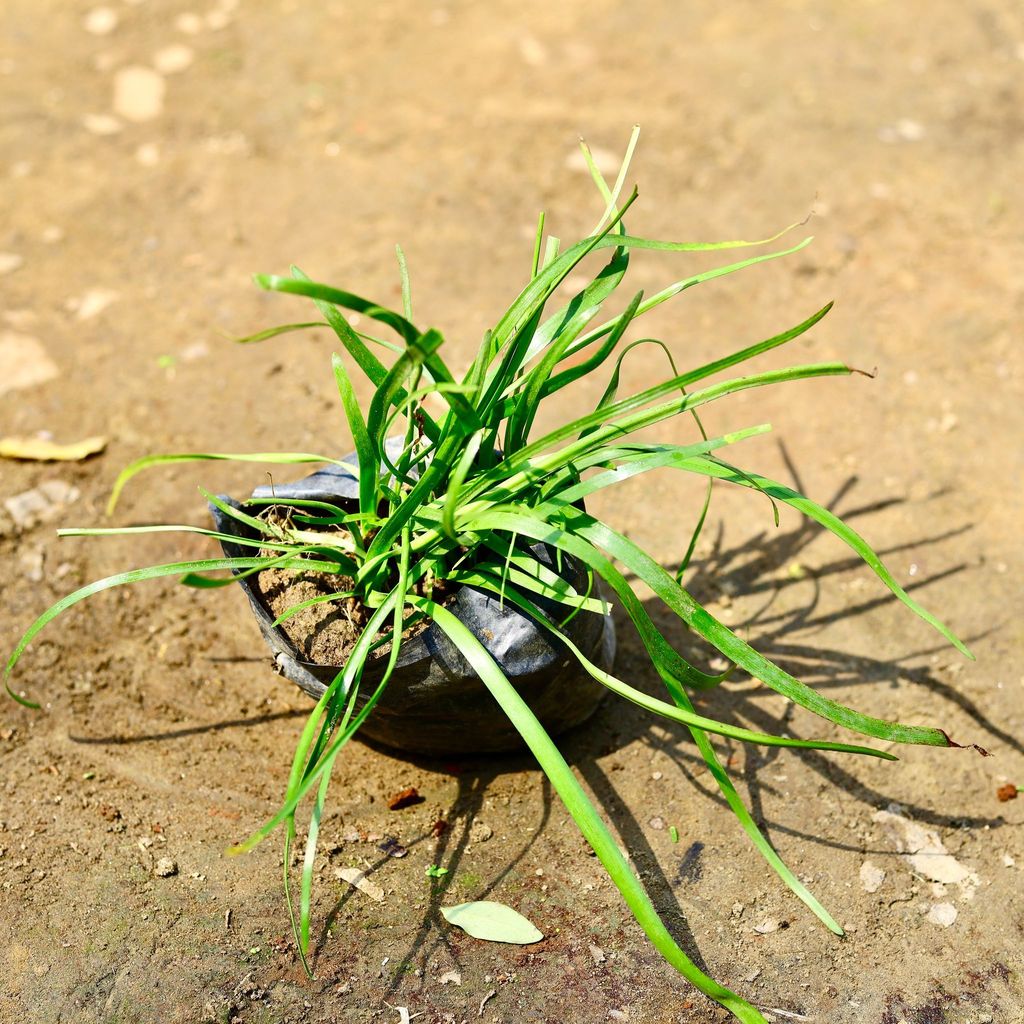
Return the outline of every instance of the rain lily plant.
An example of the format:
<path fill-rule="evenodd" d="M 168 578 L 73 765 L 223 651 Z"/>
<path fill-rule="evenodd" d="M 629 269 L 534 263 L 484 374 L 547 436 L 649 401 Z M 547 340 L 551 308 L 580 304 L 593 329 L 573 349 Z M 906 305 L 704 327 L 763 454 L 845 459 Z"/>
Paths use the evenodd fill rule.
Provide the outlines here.
<path fill-rule="evenodd" d="M 894 760 L 894 754 L 870 746 L 769 735 L 712 719 L 694 710 L 694 693 L 719 686 L 729 673 L 710 674 L 685 661 L 655 624 L 633 587 L 642 585 L 731 665 L 834 725 L 889 743 L 955 746 L 941 729 L 895 723 L 861 713 L 812 690 L 748 645 L 697 601 L 686 588 L 686 574 L 715 480 L 750 489 L 798 509 L 849 545 L 895 596 L 969 657 L 967 647 L 905 592 L 862 538 L 826 509 L 788 487 L 723 459 L 724 450 L 770 428 L 758 424 L 714 437 L 704 433 L 698 410 L 742 390 L 855 371 L 836 361 L 730 376 L 731 370 L 806 333 L 826 315 L 830 305 L 772 337 L 671 376 L 636 393 L 619 396 L 620 370 L 625 354 L 652 338 L 625 343 L 627 333 L 642 316 L 693 286 L 802 249 L 811 239 L 683 278 L 653 294 L 618 299 L 634 250 L 672 254 L 743 249 L 761 242 L 675 243 L 632 236 L 623 224 L 637 193 L 622 194 L 635 132 L 616 182 L 608 184 L 583 148 L 604 205 L 603 216 L 588 237 L 565 249 L 538 224 L 529 282 L 480 342 L 468 371 L 458 377 L 442 356 L 443 334 L 414 326 L 405 262 L 399 249 L 404 308 L 401 314 L 293 271 L 290 277 L 259 276 L 260 287 L 310 298 L 341 344 L 332 367 L 358 459 L 358 500 L 347 507 L 316 501 L 291 501 L 287 518 L 266 515 L 274 500 L 251 501 L 240 510 L 207 493 L 206 498 L 250 529 L 249 538 L 227 538 L 251 549 L 251 555 L 157 565 L 102 579 L 62 599 L 30 626 L 6 664 L 6 681 L 31 640 L 57 615 L 99 590 L 162 576 L 178 576 L 191 585 L 214 588 L 269 568 L 336 575 L 345 584 L 313 601 L 357 601 L 365 624 L 346 662 L 312 711 L 298 741 L 282 805 L 261 829 L 232 850 L 243 853 L 282 827 L 285 847 L 285 889 L 303 962 L 309 950 L 312 878 L 319 828 L 334 763 L 384 693 L 409 627 L 431 619 L 459 649 L 520 734 L 645 932 L 664 958 L 694 985 L 747 1024 L 765 1021 L 757 1008 L 698 969 L 675 941 L 601 816 L 556 745 L 476 635 L 447 606 L 441 595 L 464 585 L 499 594 L 568 646 L 589 673 L 615 695 L 686 728 L 742 829 L 786 885 L 837 936 L 842 928 L 776 854 L 746 808 L 712 742 L 714 735 L 755 744 L 831 751 Z M 626 535 L 585 511 L 584 500 L 632 477 L 657 469 L 681 471 L 704 478 L 705 499 L 677 568 L 667 569 Z M 564 635 L 567 621 L 583 611 L 604 613 L 612 602 L 638 635 L 665 690 L 656 698 L 594 664 Z M 535 427 L 541 405 L 594 373 L 608 380 L 594 411 L 541 433 Z M 230 459 L 270 463 L 338 462 L 336 456 L 309 453 L 203 454 L 146 457 L 125 468 L 114 487 L 111 508 L 127 480 L 145 467 L 189 460 Z M 695 436 L 689 444 L 650 443 L 636 433 L 680 416 L 691 417 Z M 587 256 L 608 254 L 599 272 L 565 304 L 549 312 L 559 289 Z M 308 799 L 311 809 L 297 896 L 290 889 L 290 868 L 299 807 Z M 585 567 L 588 587 L 574 589 L 537 551 L 540 544 Z M 179 529 L 223 540 L 221 533 L 184 525 L 59 531 L 66 536 Z M 383 340 L 355 330 L 341 310 L 353 311 L 390 332 Z M 372 692 L 359 691 L 368 659 L 386 659 L 386 668 Z M 243 340 L 254 341 L 324 324 L 320 321 L 275 327 Z M 352 380 L 359 370 L 374 386 L 368 406 L 360 406 Z M 562 609 L 561 618 L 541 611 L 538 600 Z"/>

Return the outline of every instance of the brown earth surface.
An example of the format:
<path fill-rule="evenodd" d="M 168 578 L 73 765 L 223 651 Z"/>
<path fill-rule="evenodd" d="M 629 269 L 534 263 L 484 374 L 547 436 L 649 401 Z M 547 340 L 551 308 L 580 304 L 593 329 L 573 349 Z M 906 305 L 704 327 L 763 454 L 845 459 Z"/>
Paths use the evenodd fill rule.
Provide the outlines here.
<path fill-rule="evenodd" d="M 631 174 L 643 191 L 628 226 L 641 235 L 705 240 L 765 236 L 813 211 L 814 244 L 793 257 L 697 288 L 649 317 L 647 328 L 691 366 L 790 326 L 834 297 L 837 308 L 814 332 L 759 365 L 838 358 L 879 373 L 745 393 L 707 413 L 714 432 L 770 420 L 775 431 L 736 450 L 740 464 L 793 481 L 853 520 L 909 588 L 974 647 L 969 663 L 894 600 L 841 544 L 786 511 L 777 530 L 763 498 L 718 490 L 692 585 L 723 619 L 822 691 L 878 716 L 937 725 L 990 751 L 903 748 L 899 763 L 721 745 L 766 834 L 849 933 L 835 938 L 771 874 L 730 816 L 684 733 L 613 701 L 563 745 L 679 938 L 698 962 L 780 1020 L 838 1024 L 971 1024 L 1023 1021 L 1024 799 L 999 801 L 998 788 L 1024 782 L 1020 598 L 1024 275 L 1024 18 L 1018 3 L 667 2 L 470 3 L 112 2 L 108 10 L 53 0 L 5 0 L 0 24 L 0 435 L 109 436 L 107 451 L 85 463 L 0 463 L 3 500 L 56 480 L 54 518 L 21 531 L 0 511 L 0 646 L 6 653 L 40 610 L 78 585 L 129 567 L 210 554 L 197 535 L 56 540 L 54 527 L 99 524 L 116 471 L 135 456 L 164 451 L 347 451 L 324 330 L 239 350 L 227 338 L 309 315 L 301 300 L 257 291 L 248 275 L 298 264 L 313 276 L 395 304 L 394 242 L 407 252 L 419 322 L 440 327 L 457 367 L 525 280 L 537 211 L 563 239 L 584 234 L 601 211 L 574 149 L 581 132 L 603 154 L 621 152 L 634 121 L 645 130 Z M 34 643 L 13 684 L 45 707 L 2 706 L 3 799 L 0 814 L 0 1020 L 7 1022 L 400 1022 L 527 1022 L 701 1022 L 723 1018 L 656 955 L 528 759 L 418 763 L 355 743 L 336 770 L 324 827 L 314 911 L 315 981 L 304 980 L 291 942 L 276 836 L 245 858 L 223 855 L 277 808 L 308 702 L 274 673 L 241 593 L 188 591 L 167 580 L 107 593 L 74 609 Z M 266 479 L 263 466 L 196 464 L 154 470 L 128 487 L 115 522 L 207 522 L 198 486 L 237 495 Z M 629 484 L 593 507 L 670 563 L 679 557 L 702 496 L 698 483 L 662 474 Z M 831 737 L 837 732 L 747 678 L 734 679 L 700 708 L 760 728 Z M 486 895 L 524 911 L 547 936 L 534 947 L 489 946 L 445 925 L 438 907 Z M 705 255 L 637 257 L 632 280 L 648 292 L 711 262 Z M 934 881 L 936 860 L 899 853 L 922 842 L 930 829 L 966 875 L 961 883 Z M 365 867 L 386 895 L 378 904 L 334 877 L 337 867 Z M 655 685 L 624 627 L 619 673 Z M 633 385 L 666 371 L 652 348 L 626 364 Z M 560 412 L 583 412 L 602 393 L 604 378 L 581 385 Z M 412 785 L 425 802 L 389 812 L 386 798 Z M 389 835 L 410 850 L 398 860 L 377 849 Z"/>

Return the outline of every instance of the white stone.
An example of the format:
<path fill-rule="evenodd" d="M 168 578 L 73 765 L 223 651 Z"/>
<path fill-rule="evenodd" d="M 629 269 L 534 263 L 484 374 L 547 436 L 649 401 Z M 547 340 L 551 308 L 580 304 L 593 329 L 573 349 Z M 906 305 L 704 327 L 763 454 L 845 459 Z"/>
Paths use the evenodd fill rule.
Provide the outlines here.
<path fill-rule="evenodd" d="M 921 141 L 927 134 L 925 126 L 914 120 L 904 118 L 891 125 L 886 125 L 879 129 L 878 134 L 879 140 L 886 143 L 913 142 Z"/>
<path fill-rule="evenodd" d="M 209 355 L 209 346 L 203 341 L 198 341 L 191 344 L 181 351 L 181 356 L 183 362 L 192 362 L 200 360 Z"/>
<path fill-rule="evenodd" d="M 926 919 L 931 923 L 944 927 L 950 927 L 955 921 L 958 914 L 956 907 L 951 903 L 937 903 L 932 906 L 926 915 Z"/>
<path fill-rule="evenodd" d="M 76 313 L 76 318 L 80 321 L 86 321 L 97 316 L 118 299 L 119 293 L 111 289 L 99 287 L 88 290 L 80 297 L 71 299 L 67 306 Z"/>
<path fill-rule="evenodd" d="M 18 530 L 27 530 L 41 523 L 49 521 L 57 517 L 65 507 L 78 499 L 80 492 L 76 487 L 61 480 L 55 479 L 42 482 L 38 487 L 3 500 L 3 505 Z"/>
<path fill-rule="evenodd" d="M 82 124 L 90 133 L 101 136 L 108 136 L 116 134 L 122 130 L 124 124 L 117 118 L 108 114 L 86 114 L 83 118 Z"/>
<path fill-rule="evenodd" d="M 196 35 L 202 30 L 203 26 L 202 18 L 197 14 L 190 12 L 179 14 L 175 19 L 174 25 L 177 30 L 189 35 Z"/>
<path fill-rule="evenodd" d="M 872 820 L 881 825 L 899 852 L 915 872 L 931 881 L 946 884 L 958 884 L 964 897 L 970 899 L 979 884 L 979 876 L 949 854 L 937 833 L 905 817 L 896 804 L 890 804 L 888 810 L 876 812 Z"/>
<path fill-rule="evenodd" d="M 157 50 L 153 57 L 153 64 L 157 71 L 165 75 L 175 74 L 185 70 L 191 65 L 194 59 L 194 52 L 192 48 L 184 44 L 172 44 Z"/>
<path fill-rule="evenodd" d="M 115 30 L 119 22 L 118 13 L 111 7 L 102 6 L 95 8 L 88 12 L 83 21 L 83 25 L 86 31 L 94 35 L 101 36 L 107 35 Z"/>
<path fill-rule="evenodd" d="M 548 56 L 546 47 L 532 35 L 525 35 L 519 39 L 520 54 L 525 63 L 534 67 L 539 67 L 546 63 Z"/>
<path fill-rule="evenodd" d="M 135 152 L 135 159 L 141 166 L 148 167 L 156 166 L 159 162 L 160 158 L 160 153 L 159 146 L 155 143 L 150 142 L 138 146 Z"/>
<path fill-rule="evenodd" d="M 114 80 L 113 108 L 116 114 L 131 122 L 144 122 L 154 119 L 162 113 L 166 87 L 165 79 L 157 72 L 150 68 L 139 66 L 130 66 L 117 71 Z"/>
<path fill-rule="evenodd" d="M 0 395 L 16 390 L 32 387 L 46 382 L 58 376 L 59 372 L 57 365 L 48 354 L 39 340 L 32 336 L 12 331 L 0 331 Z"/>
<path fill-rule="evenodd" d="M 875 893 L 880 887 L 885 878 L 886 872 L 870 862 L 866 861 L 861 865 L 860 872 L 860 879 L 862 886 L 867 893 Z"/>
<path fill-rule="evenodd" d="M 23 257 L 18 254 L 7 252 L 0 252 L 0 276 L 6 275 L 15 271 L 23 265 Z"/>

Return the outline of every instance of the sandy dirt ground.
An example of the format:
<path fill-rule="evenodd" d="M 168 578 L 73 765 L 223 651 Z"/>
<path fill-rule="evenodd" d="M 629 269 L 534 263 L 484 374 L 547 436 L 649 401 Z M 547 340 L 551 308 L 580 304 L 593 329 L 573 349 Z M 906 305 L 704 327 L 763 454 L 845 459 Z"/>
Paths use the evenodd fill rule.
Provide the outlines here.
<path fill-rule="evenodd" d="M 974 647 L 969 663 L 894 601 L 842 545 L 787 513 L 776 530 L 767 503 L 750 493 L 717 492 L 692 585 L 721 617 L 810 683 L 875 715 L 938 725 L 992 752 L 907 748 L 898 763 L 723 747 L 765 833 L 849 932 L 837 940 L 772 875 L 738 829 L 683 733 L 612 702 L 563 744 L 677 935 L 698 962 L 781 1021 L 839 1024 L 1010 1024 L 1023 1020 L 1024 798 L 1000 803 L 997 788 L 1024 782 L 1020 596 L 1024 281 L 1024 16 L 1016 2 L 585 3 L 216 2 L 4 0 L 0 36 L 0 435 L 108 436 L 106 452 L 82 464 L 0 463 L 3 501 L 43 486 L 50 503 L 34 526 L 0 511 L 0 646 L 6 653 L 40 610 L 79 584 L 132 566 L 208 554 L 203 538 L 55 539 L 55 527 L 98 524 L 117 469 L 149 451 L 346 450 L 324 331 L 240 350 L 229 337 L 307 315 L 301 300 L 258 292 L 248 275 L 298 264 L 312 275 L 396 303 L 395 241 L 408 253 L 418 319 L 444 330 L 456 366 L 525 281 L 537 211 L 563 239 L 585 233 L 600 210 L 574 148 L 584 133 L 605 162 L 623 149 L 634 121 L 644 128 L 631 176 L 642 188 L 630 229 L 676 240 L 764 237 L 813 211 L 814 244 L 795 256 L 692 290 L 648 324 L 689 365 L 775 333 L 835 298 L 835 312 L 811 334 L 762 366 L 839 357 L 878 374 L 746 393 L 708 413 L 712 430 L 770 421 L 776 429 L 735 455 L 742 465 L 793 481 L 843 514 L 885 555 L 895 574 Z M 104 595 L 76 609 L 36 642 L 15 684 L 45 708 L 1 707 L 0 1020 L 15 1022 L 396 1022 L 423 1022 L 700 1022 L 724 1019 L 653 952 L 538 772 L 526 759 L 416 763 L 355 743 L 336 772 L 317 873 L 315 981 L 303 978 L 289 933 L 276 838 L 242 859 L 223 855 L 276 809 L 307 701 L 273 671 L 240 593 L 187 591 L 168 581 Z M 157 471 L 128 488 L 116 522 L 206 522 L 198 485 L 238 495 L 265 479 L 262 467 L 193 465 Z M 702 494 L 694 482 L 656 475 L 594 506 L 669 563 L 679 557 Z M 547 935 L 523 948 L 483 944 L 445 925 L 438 907 L 483 895 L 517 906 Z M 805 737 L 832 733 L 758 684 L 738 677 L 700 707 L 736 721 Z M 651 290 L 709 263 L 705 256 L 636 259 L 634 285 Z M 369 868 L 386 897 L 376 903 L 335 878 L 338 867 Z M 655 685 L 624 629 L 620 672 Z M 415 785 L 426 801 L 393 813 L 386 796 Z M 666 369 L 654 358 L 626 364 L 635 385 Z M 604 380 L 581 386 L 563 411 L 584 411 Z M 397 860 L 377 849 L 388 835 L 410 850 Z"/>

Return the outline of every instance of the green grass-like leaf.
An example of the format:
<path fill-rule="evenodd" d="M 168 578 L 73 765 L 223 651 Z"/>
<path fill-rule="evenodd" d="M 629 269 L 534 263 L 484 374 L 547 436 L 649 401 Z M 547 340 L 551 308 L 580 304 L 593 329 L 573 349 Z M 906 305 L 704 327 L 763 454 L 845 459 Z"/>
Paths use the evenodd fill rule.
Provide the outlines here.
<path fill-rule="evenodd" d="M 31 623 L 9 657 L 3 677 L 9 694 L 23 705 L 38 706 L 11 689 L 11 675 L 35 636 L 58 616 L 95 592 L 175 574 L 198 590 L 214 591 L 271 568 L 343 576 L 342 590 L 301 601 L 277 615 L 276 626 L 314 604 L 356 600 L 366 613 L 357 641 L 298 736 L 282 804 L 259 829 L 229 852 L 245 852 L 282 827 L 285 852 L 283 885 L 302 964 L 311 973 L 312 887 L 317 846 L 333 765 L 382 697 L 396 668 L 404 629 L 429 618 L 460 650 L 523 738 L 656 949 L 691 982 L 748 1024 L 765 1020 L 752 1005 L 699 970 L 676 944 L 603 821 L 553 742 L 478 638 L 436 596 L 437 587 L 476 586 L 535 619 L 588 674 L 617 696 L 688 732 L 740 826 L 781 880 L 833 933 L 843 933 L 837 922 L 788 868 L 762 834 L 716 753 L 710 737 L 895 761 L 893 753 L 842 739 L 795 740 L 716 720 L 694 710 L 692 691 L 721 686 L 736 667 L 842 730 L 890 742 L 955 746 L 940 727 L 886 721 L 836 702 L 797 680 L 721 623 L 681 584 L 707 517 L 712 484 L 733 483 L 768 497 L 777 522 L 778 505 L 789 505 L 845 542 L 901 603 L 969 657 L 971 653 L 946 625 L 907 594 L 864 539 L 833 513 L 789 487 L 721 460 L 722 449 L 768 430 L 768 424 L 708 433 L 699 415 L 739 393 L 854 372 L 843 362 L 830 361 L 765 370 L 745 364 L 806 334 L 828 314 L 831 302 L 796 324 L 752 344 L 734 343 L 712 361 L 688 369 L 674 339 L 630 338 L 642 316 L 684 292 L 802 250 L 810 239 L 685 275 L 650 295 L 625 286 L 636 251 L 663 257 L 770 246 L 781 238 L 703 243 L 652 240 L 628 232 L 625 221 L 638 197 L 626 189 L 627 168 L 638 138 L 634 129 L 621 169 L 609 185 L 583 142 L 584 158 L 600 198 L 600 215 L 589 236 L 563 245 L 540 215 L 529 258 L 529 279 L 483 335 L 460 377 L 452 369 L 441 330 L 416 326 L 407 263 L 401 247 L 396 247 L 402 298 L 401 313 L 292 269 L 289 276 L 258 275 L 259 286 L 311 301 L 323 319 L 260 329 L 238 340 L 265 343 L 291 332 L 327 326 L 339 342 L 331 366 L 355 458 L 289 452 L 149 454 L 130 463 L 114 482 L 107 513 L 112 513 L 126 484 L 140 472 L 166 465 L 228 460 L 286 465 L 332 463 L 357 477 L 357 502 L 294 500 L 283 514 L 278 499 L 253 499 L 240 508 L 203 489 L 204 499 L 230 519 L 238 535 L 183 524 L 61 530 L 66 537 L 179 531 L 253 550 L 252 557 L 200 559 L 156 565 L 107 577 L 62 598 Z M 692 473 L 703 490 L 680 566 L 671 572 L 619 530 L 587 513 L 583 502 L 654 470 Z M 666 689 L 663 700 L 594 663 L 572 640 L 575 616 L 608 614 L 611 599 L 618 605 Z M 732 663 L 724 673 L 706 672 L 676 651 L 635 589 L 639 582 L 687 629 Z M 640 391 L 622 393 L 624 357 L 653 344 L 665 354 L 668 368 Z M 294 893 L 290 854 L 297 840 L 296 816 L 304 805 L 310 813 L 297 889 Z M 682 443 L 653 442 L 636 435 L 662 428 L 679 417 L 693 435 Z M 570 389 L 596 381 L 587 413 L 567 418 Z M 568 279 L 601 250 L 610 250 L 603 265 L 563 299 Z M 365 666 L 390 641 L 390 652 L 372 693 L 362 693 Z M 367 317 L 387 330 L 385 339 L 357 331 L 346 314 Z M 373 388 L 369 402 L 359 402 L 359 373 Z"/>

